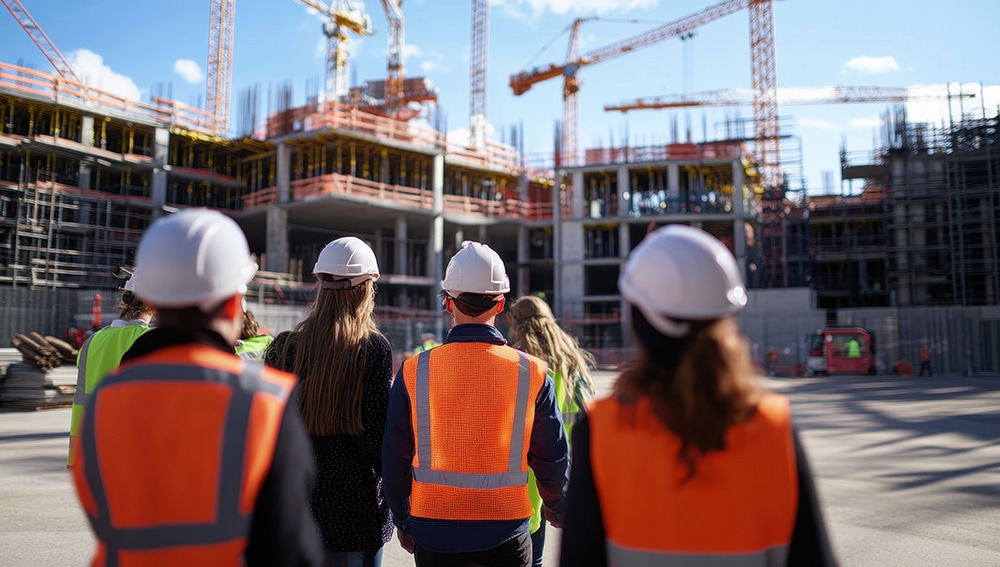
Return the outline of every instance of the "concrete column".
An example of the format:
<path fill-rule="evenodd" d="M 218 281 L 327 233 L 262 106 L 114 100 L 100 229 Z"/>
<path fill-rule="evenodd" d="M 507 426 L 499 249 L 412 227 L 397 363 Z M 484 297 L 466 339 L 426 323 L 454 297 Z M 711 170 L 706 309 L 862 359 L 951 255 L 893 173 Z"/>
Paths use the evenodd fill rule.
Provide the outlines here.
<path fill-rule="evenodd" d="M 518 229 L 517 254 L 517 272 L 514 281 L 518 295 L 523 295 L 529 292 L 529 265 L 530 257 L 529 245 L 530 231 L 527 226 L 522 225 Z"/>
<path fill-rule="evenodd" d="M 155 219 L 165 214 L 163 208 L 167 203 L 167 174 L 165 168 L 168 164 L 169 130 L 165 128 L 156 128 L 154 132 L 153 151 L 153 161 L 154 167 L 151 178 L 151 197 L 153 208 L 153 218 Z"/>
<path fill-rule="evenodd" d="M 388 150 L 383 148 L 381 151 L 380 156 L 381 160 L 380 173 L 379 179 L 381 183 L 386 184 L 394 183 L 390 180 L 390 167 Z"/>
<path fill-rule="evenodd" d="M 623 166 L 617 169 L 617 198 L 618 204 L 617 217 L 629 217 L 631 210 L 631 197 L 630 178 L 628 168 Z"/>
<path fill-rule="evenodd" d="M 584 214 L 584 181 L 583 172 L 578 171 L 571 173 L 572 187 L 571 198 L 572 212 L 573 218 L 581 218 Z"/>
<path fill-rule="evenodd" d="M 562 225 L 562 209 L 560 199 L 560 195 L 561 175 L 557 172 L 555 182 L 551 188 L 553 238 L 552 245 L 553 267 L 553 290 L 552 307 L 555 311 L 557 318 L 562 310 L 562 286 L 561 277 L 562 271 L 561 266 L 562 260 L 561 239 Z"/>
<path fill-rule="evenodd" d="M 445 269 L 443 253 L 444 225 L 443 211 L 444 207 L 443 193 L 444 179 L 444 154 L 439 154 L 434 156 L 432 164 L 431 181 L 431 188 L 433 196 L 433 218 L 431 222 L 430 239 L 430 245 L 428 249 L 429 258 L 428 265 L 431 270 L 430 276 L 434 278 L 437 283 L 429 289 L 429 307 L 441 306 L 437 295 L 440 288 L 440 282 L 443 278 Z M 444 318 L 438 318 L 435 325 L 435 333 L 437 337 L 443 338 L 445 329 Z"/>
<path fill-rule="evenodd" d="M 288 266 L 288 245 L 287 210 L 277 207 L 268 207 L 267 212 L 266 225 L 265 270 L 275 272 L 287 272 Z"/>
<path fill-rule="evenodd" d="M 83 146 L 92 147 L 94 117 L 85 114 L 81 119 L 81 132 L 79 141 Z M 78 187 L 85 189 L 91 189 L 91 183 L 92 167 L 90 163 L 81 161 L 78 172 Z"/>
<path fill-rule="evenodd" d="M 619 256 L 621 260 L 620 271 L 624 271 L 626 262 L 632 246 L 630 232 L 630 227 L 628 223 L 621 223 L 619 226 Z M 620 329 L 622 340 L 622 345 L 631 345 L 631 333 L 630 310 L 629 304 L 624 298 L 620 298 Z M 621 178 L 621 169 L 619 173 L 619 178 Z"/>
<path fill-rule="evenodd" d="M 488 238 L 487 235 L 486 226 L 481 224 L 478 228 L 478 241 L 482 243 L 487 243 Z"/>
<path fill-rule="evenodd" d="M 285 143 L 279 143 L 277 150 L 277 169 L 276 173 L 277 193 L 277 202 L 281 204 L 289 202 L 290 198 L 290 179 L 291 175 L 290 168 L 290 160 L 291 148 Z"/>
<path fill-rule="evenodd" d="M 680 194 L 680 166 L 676 164 L 669 164 L 667 167 L 667 174 L 668 194 L 670 198 L 675 200 L 679 198 Z"/>
<path fill-rule="evenodd" d="M 747 259 L 745 225 L 745 210 L 744 206 L 745 176 L 741 161 L 735 161 L 732 166 L 733 176 L 733 209 L 734 213 L 733 230 L 733 237 L 734 255 L 740 267 L 743 278 L 747 278 L 746 265 Z"/>
<path fill-rule="evenodd" d="M 401 275 L 408 274 L 407 265 L 408 263 L 407 252 L 408 226 L 406 217 L 401 216 L 396 218 L 395 229 L 395 253 L 396 259 L 395 272 Z"/>

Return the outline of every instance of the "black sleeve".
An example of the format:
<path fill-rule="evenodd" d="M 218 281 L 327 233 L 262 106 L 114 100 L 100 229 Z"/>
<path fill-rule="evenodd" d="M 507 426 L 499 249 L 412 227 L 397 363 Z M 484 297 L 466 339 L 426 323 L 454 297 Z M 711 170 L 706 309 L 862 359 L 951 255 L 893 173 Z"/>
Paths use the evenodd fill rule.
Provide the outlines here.
<path fill-rule="evenodd" d="M 382 448 L 387 416 L 390 389 L 393 381 L 392 368 L 393 364 L 391 347 L 387 340 L 379 335 L 372 335 L 367 354 L 363 400 L 365 439 L 375 472 L 380 478 L 382 474 Z"/>
<path fill-rule="evenodd" d="M 310 498 L 315 476 L 315 466 L 310 441 L 296 409 L 297 388 L 286 405 L 276 443 L 271 468 L 262 485 L 255 507 L 248 544 L 245 554 L 247 566 L 322 566 L 325 551 L 319 531 L 310 510 Z"/>
<path fill-rule="evenodd" d="M 794 448 L 796 459 L 799 493 L 796 520 L 790 545 L 787 565 L 791 567 L 800 566 L 834 567 L 838 564 L 833 554 L 808 461 L 798 435 L 793 428 Z"/>
<path fill-rule="evenodd" d="M 562 537 L 560 563 L 561 567 L 596 566 L 603 567 L 607 565 L 607 554 L 604 528 L 600 505 L 593 477 L 590 458 L 589 424 L 586 415 L 582 414 L 572 430 L 572 456 L 566 508 Z"/>

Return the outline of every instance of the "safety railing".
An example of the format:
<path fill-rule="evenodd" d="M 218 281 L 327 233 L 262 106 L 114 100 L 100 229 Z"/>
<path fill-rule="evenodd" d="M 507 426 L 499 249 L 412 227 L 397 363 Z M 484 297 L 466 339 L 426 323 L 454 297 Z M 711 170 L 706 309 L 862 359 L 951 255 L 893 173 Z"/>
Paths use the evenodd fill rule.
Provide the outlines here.
<path fill-rule="evenodd" d="M 334 173 L 316 177 L 294 181 L 290 183 L 291 200 L 302 200 L 313 196 L 322 195 L 339 194 L 356 196 L 418 208 L 429 209 L 433 207 L 433 195 L 428 191 L 415 188 L 382 183 L 346 175 Z"/>

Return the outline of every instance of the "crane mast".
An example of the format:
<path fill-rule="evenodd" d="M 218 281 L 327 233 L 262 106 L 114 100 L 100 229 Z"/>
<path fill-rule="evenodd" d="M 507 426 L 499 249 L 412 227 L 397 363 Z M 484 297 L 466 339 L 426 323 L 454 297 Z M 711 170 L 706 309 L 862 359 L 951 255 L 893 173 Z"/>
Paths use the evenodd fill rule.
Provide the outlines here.
<path fill-rule="evenodd" d="M 209 115 L 214 117 L 214 131 L 218 134 L 224 134 L 228 129 L 229 107 L 231 96 L 233 43 L 234 35 L 235 0 L 212 0 L 210 11 L 210 23 L 206 94 L 206 109 Z"/>
<path fill-rule="evenodd" d="M 404 29 L 404 18 L 401 7 L 402 0 L 382 0 L 382 4 L 389 23 L 388 46 L 388 74 L 385 93 L 385 111 L 390 116 L 396 116 L 402 103 L 403 95 L 404 67 L 403 61 Z"/>
<path fill-rule="evenodd" d="M 489 38 L 489 0 L 472 0 L 472 19 L 470 93 L 470 143 L 473 148 L 481 148 L 485 146 L 487 121 L 487 73 Z"/>

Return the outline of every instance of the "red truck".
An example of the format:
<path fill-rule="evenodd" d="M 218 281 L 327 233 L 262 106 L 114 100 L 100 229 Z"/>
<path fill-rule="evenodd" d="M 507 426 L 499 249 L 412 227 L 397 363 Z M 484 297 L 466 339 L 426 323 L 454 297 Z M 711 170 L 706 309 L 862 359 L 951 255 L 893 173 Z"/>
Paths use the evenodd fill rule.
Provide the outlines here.
<path fill-rule="evenodd" d="M 806 362 L 806 371 L 808 375 L 850 374 L 876 374 L 874 340 L 870 332 L 861 327 L 824 328 L 809 337 L 809 355 Z"/>

